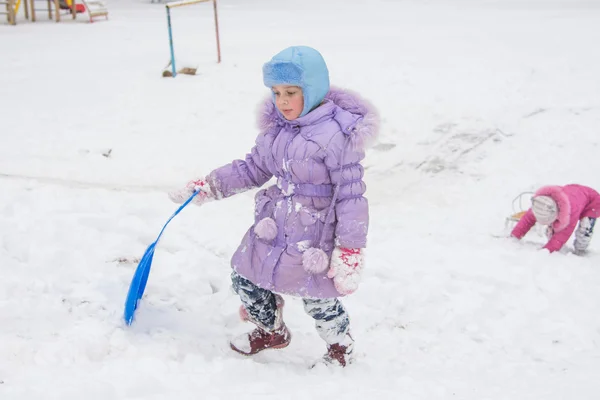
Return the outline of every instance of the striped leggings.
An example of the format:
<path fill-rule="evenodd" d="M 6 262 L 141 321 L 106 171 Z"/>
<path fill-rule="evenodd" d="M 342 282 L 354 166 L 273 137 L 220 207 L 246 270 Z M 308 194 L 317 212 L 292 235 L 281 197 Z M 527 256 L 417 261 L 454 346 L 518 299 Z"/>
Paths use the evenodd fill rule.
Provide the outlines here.
<path fill-rule="evenodd" d="M 329 298 L 325 299 L 315 298 L 303 298 L 304 310 L 309 315 L 315 320 L 315 326 L 319 335 L 327 344 L 346 343 L 352 338 L 349 335 L 349 317 L 342 303 L 336 298 Z M 274 329 L 277 308 L 275 294 L 268 290 L 260 288 L 250 281 L 233 271 L 231 276 L 233 289 L 238 294 L 250 317 L 269 329 Z"/>

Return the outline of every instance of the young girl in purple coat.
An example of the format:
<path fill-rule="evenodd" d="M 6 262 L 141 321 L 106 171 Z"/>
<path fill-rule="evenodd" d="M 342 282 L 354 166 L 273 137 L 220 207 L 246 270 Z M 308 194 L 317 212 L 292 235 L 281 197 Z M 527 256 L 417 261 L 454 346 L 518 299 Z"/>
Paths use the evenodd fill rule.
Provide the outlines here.
<path fill-rule="evenodd" d="M 236 160 L 211 172 L 207 177 L 189 182 L 185 188 L 168 194 L 174 202 L 182 203 L 196 190 L 200 190 L 194 201 L 198 206 L 210 200 L 219 200 L 250 189 L 260 187 L 275 176 L 276 184 L 257 192 L 255 198 L 255 222 L 247 231 L 231 260 L 233 289 L 241 298 L 240 316 L 255 324 L 255 330 L 232 339 L 230 348 L 244 355 L 252 355 L 269 348 L 284 348 L 290 343 L 291 335 L 283 320 L 283 294 L 302 297 L 305 310 L 315 321 L 317 331 L 328 347 L 322 362 L 344 366 L 352 361 L 354 339 L 350 336 L 349 317 L 338 297 L 352 293 L 357 289 L 364 263 L 364 252 L 368 228 L 368 203 L 365 197 L 364 171 L 361 164 L 366 146 L 375 139 L 378 131 L 378 117 L 374 108 L 355 93 L 330 87 L 328 69 L 320 53 L 311 47 L 295 46 L 281 51 L 263 66 L 263 81 L 273 94 L 263 105 L 259 117 L 259 133 L 255 145 L 243 160 Z"/>

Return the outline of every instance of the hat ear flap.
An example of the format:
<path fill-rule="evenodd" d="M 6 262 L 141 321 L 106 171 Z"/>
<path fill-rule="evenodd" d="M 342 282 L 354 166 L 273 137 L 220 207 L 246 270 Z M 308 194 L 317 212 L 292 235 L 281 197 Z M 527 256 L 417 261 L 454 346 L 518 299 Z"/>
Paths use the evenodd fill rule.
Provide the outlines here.
<path fill-rule="evenodd" d="M 303 77 L 303 72 L 301 68 L 293 63 L 289 62 L 282 62 L 273 61 L 266 63 L 263 67 L 263 81 L 265 86 L 270 87 L 281 84 L 293 85 L 302 87 Z"/>

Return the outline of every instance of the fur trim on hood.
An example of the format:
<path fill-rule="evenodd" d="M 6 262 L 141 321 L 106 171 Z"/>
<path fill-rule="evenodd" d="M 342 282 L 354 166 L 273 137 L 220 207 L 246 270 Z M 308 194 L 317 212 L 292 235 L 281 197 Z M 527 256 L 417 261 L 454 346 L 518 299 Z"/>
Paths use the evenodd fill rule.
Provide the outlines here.
<path fill-rule="evenodd" d="M 560 231 L 566 228 L 570 222 L 571 206 L 569 198 L 563 190 L 561 186 L 544 186 L 535 192 L 533 197 L 540 196 L 549 196 L 556 202 L 558 209 L 558 216 L 556 221 L 551 225 L 555 233 Z"/>
<path fill-rule="evenodd" d="M 377 138 L 379 131 L 380 120 L 379 115 L 375 107 L 369 102 L 353 91 L 332 87 L 325 97 L 325 100 L 331 101 L 342 109 L 353 115 L 355 122 L 351 122 L 351 141 L 353 149 L 358 150 L 364 150 L 371 146 Z M 277 122 L 283 120 L 292 124 L 294 121 L 286 121 L 280 115 L 275 106 L 271 95 L 259 105 L 258 114 L 258 127 L 263 133 L 277 125 Z M 342 118 L 333 117 L 340 123 Z"/>

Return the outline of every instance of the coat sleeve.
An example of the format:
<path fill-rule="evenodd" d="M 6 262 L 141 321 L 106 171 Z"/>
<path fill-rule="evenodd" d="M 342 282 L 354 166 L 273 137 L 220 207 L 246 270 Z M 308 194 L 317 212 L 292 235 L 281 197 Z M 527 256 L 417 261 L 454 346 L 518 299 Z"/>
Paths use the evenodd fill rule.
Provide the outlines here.
<path fill-rule="evenodd" d="M 255 145 L 247 155 L 244 160 L 236 160 L 212 171 L 207 178 L 213 192 L 217 198 L 225 198 L 245 191 L 255 187 L 260 187 L 274 175 L 268 168 L 268 157 L 270 157 L 269 146 L 264 145 L 265 135 L 260 135 L 257 139 Z"/>
<path fill-rule="evenodd" d="M 574 231 L 578 222 L 578 218 L 572 218 L 568 226 L 562 230 L 552 235 L 552 236 L 548 242 L 544 247 L 546 249 L 550 251 L 550 252 L 554 252 L 559 250 L 563 247 L 570 237 Z"/>
<path fill-rule="evenodd" d="M 529 209 L 521 218 L 517 224 L 513 229 L 510 236 L 517 237 L 515 238 L 520 239 L 536 224 L 536 220 L 531 209 Z"/>
<path fill-rule="evenodd" d="M 335 233 L 336 239 L 335 245 L 339 247 L 356 248 L 366 248 L 366 239 L 368 231 L 369 217 L 368 200 L 363 196 L 366 190 L 366 186 L 363 180 L 364 170 L 360 162 L 364 157 L 364 152 L 360 150 L 353 150 L 341 132 L 337 141 L 332 141 L 328 147 L 325 162 L 328 168 L 331 181 L 334 186 L 339 184 L 338 193 L 335 206 L 335 213 L 337 220 Z"/>

